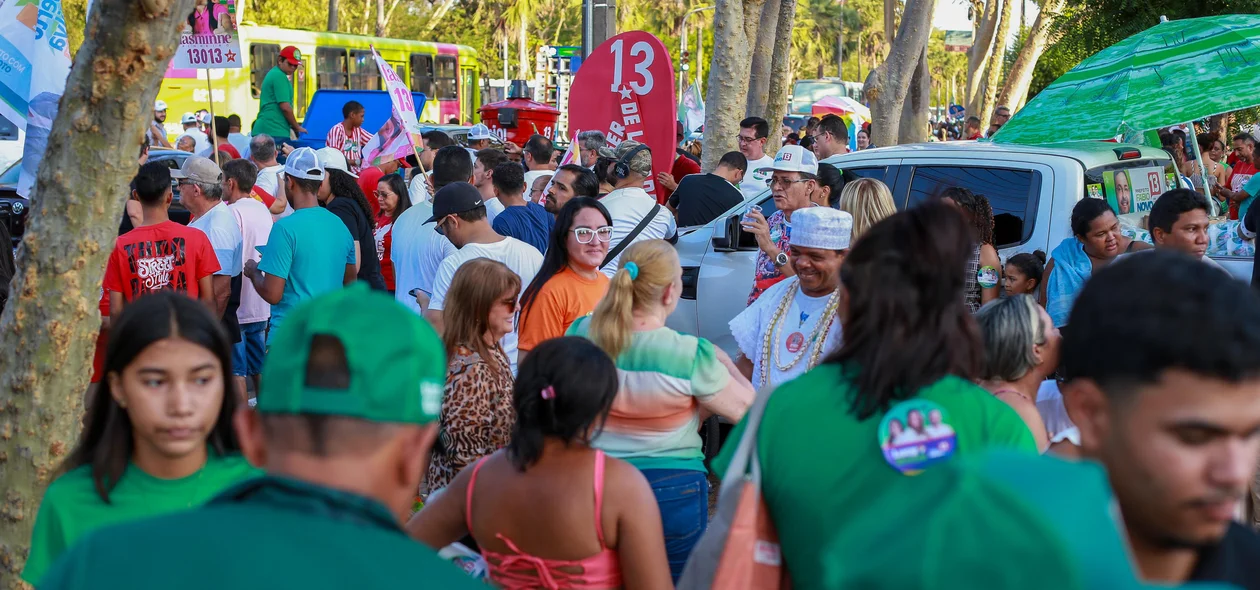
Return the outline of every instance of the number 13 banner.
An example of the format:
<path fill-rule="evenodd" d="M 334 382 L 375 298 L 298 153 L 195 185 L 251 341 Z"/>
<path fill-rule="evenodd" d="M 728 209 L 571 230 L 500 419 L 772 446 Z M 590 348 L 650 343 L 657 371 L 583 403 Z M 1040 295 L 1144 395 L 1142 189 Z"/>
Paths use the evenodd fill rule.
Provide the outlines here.
<path fill-rule="evenodd" d="M 172 59 L 171 67 L 181 69 L 225 69 L 242 67 L 241 49 L 236 19 L 236 0 L 209 0 L 205 4 L 196 6 L 185 20 L 178 49 Z"/>
<path fill-rule="evenodd" d="M 668 50 L 657 37 L 642 31 L 620 33 L 598 46 L 584 62 L 576 75 L 570 92 L 568 125 L 569 129 L 598 130 L 604 132 L 611 147 L 625 140 L 634 140 L 648 145 L 652 154 L 652 171 L 644 185 L 645 190 L 656 197 L 659 202 L 663 200 L 663 189 L 656 181 L 656 173 L 671 171 L 675 159 L 676 113 L 674 72 Z"/>

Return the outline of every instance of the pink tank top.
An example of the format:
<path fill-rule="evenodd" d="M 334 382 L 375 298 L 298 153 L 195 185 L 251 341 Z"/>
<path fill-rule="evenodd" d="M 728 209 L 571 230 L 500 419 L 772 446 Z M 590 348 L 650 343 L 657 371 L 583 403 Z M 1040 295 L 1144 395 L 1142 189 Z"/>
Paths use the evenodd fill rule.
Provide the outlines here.
<path fill-rule="evenodd" d="M 500 534 L 495 535 L 510 548 L 511 553 L 501 554 L 482 549 L 482 555 L 486 559 L 490 579 L 506 590 L 514 590 L 540 587 L 555 590 L 563 588 L 584 589 L 618 588 L 622 586 L 619 557 L 616 551 L 608 549 L 605 544 L 601 521 L 605 458 L 603 451 L 597 451 L 594 472 L 595 513 L 594 518 L 596 532 L 601 548 L 598 554 L 579 560 L 566 560 L 546 559 L 523 553 L 511 540 Z M 468 530 L 472 531 L 471 511 L 473 494 L 478 473 L 487 457 L 483 457 L 475 465 L 467 491 L 466 504 L 466 515 Z"/>

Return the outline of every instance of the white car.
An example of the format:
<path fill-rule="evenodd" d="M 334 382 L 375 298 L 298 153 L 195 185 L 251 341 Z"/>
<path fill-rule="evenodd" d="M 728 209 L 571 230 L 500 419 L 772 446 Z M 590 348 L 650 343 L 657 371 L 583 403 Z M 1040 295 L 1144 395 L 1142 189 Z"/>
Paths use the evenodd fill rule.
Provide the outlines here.
<path fill-rule="evenodd" d="M 1102 142 L 1078 142 L 1044 146 L 1023 146 L 982 142 L 949 142 L 905 145 L 867 150 L 828 158 L 823 161 L 860 176 L 879 179 L 889 186 L 899 211 L 936 197 L 950 187 L 965 187 L 988 198 L 994 211 L 996 245 L 1003 260 L 1014 254 L 1039 250 L 1048 253 L 1064 239 L 1071 236 L 1070 213 L 1077 201 L 1089 195 L 1100 196 L 1104 188 L 1104 174 L 1125 170 L 1135 179 L 1139 171 L 1154 178 L 1160 168 L 1171 183 L 1177 183 L 1170 156 L 1159 148 Z M 738 351 L 727 322 L 744 309 L 750 292 L 757 249 L 753 237 L 740 229 L 739 219 L 755 203 L 767 217 L 776 208 L 768 190 L 723 214 L 708 225 L 681 229 L 677 247 L 683 269 L 683 299 L 668 320 L 670 328 L 705 337 L 734 356 Z M 1213 257 L 1239 279 L 1251 281 L 1252 257 Z M 1136 221 L 1145 213 L 1134 212 L 1121 217 Z"/>

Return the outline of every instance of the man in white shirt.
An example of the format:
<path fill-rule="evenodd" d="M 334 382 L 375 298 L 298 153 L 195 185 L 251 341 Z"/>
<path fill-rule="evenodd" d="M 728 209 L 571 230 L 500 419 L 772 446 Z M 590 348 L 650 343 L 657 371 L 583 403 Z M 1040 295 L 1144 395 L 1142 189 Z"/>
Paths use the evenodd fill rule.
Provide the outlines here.
<path fill-rule="evenodd" d="M 460 250 L 444 259 L 434 280 L 433 292 L 425 316 L 440 334 L 443 327 L 442 313 L 446 305 L 446 296 L 456 271 L 463 263 L 476 258 L 488 258 L 503 263 L 520 277 L 523 288 L 531 283 L 542 264 L 543 256 L 536 248 L 522 241 L 500 235 L 494 231 L 486 217 L 486 212 L 481 196 L 474 186 L 465 182 L 455 182 L 438 190 L 433 203 L 434 214 L 428 220 L 436 223 L 436 230 L 446 236 Z M 515 373 L 517 353 L 517 335 L 514 331 L 504 337 L 501 343 Z"/>
<path fill-rule="evenodd" d="M 445 235 L 433 230 L 426 229 L 423 246 L 417 246 L 422 254 L 416 263 L 415 284 L 407 289 L 409 293 L 413 290 L 418 290 L 412 295 L 422 312 L 427 309 L 434 290 L 434 281 L 440 266 L 445 258 L 458 250 Z M 435 190 L 439 191 L 450 183 L 469 182 L 472 168 L 460 147 L 451 145 L 439 150 L 434 159 L 434 168 L 431 178 Z M 490 213 L 491 207 L 487 206 L 487 221 L 491 220 Z M 495 211 L 502 211 L 501 203 Z M 428 223 L 427 227 L 432 227 L 434 223 Z M 398 238 L 395 232 L 395 244 Z"/>
<path fill-rule="evenodd" d="M 768 138 L 769 126 L 766 120 L 759 117 L 750 117 L 741 121 L 738 139 L 738 149 L 748 159 L 746 175 L 740 185 L 740 189 L 746 199 L 753 197 L 765 191 L 774 161 L 773 157 L 766 154 L 765 149 Z"/>
<path fill-rule="evenodd" d="M 242 287 L 240 278 L 243 267 L 243 238 L 235 217 L 222 200 L 223 192 L 221 169 L 212 161 L 202 157 L 187 158 L 180 170 L 171 172 L 172 178 L 179 181 L 181 202 L 192 214 L 191 227 L 201 230 L 209 238 L 221 268 L 211 279 L 217 314 L 223 321 L 230 340 L 234 343 L 240 339 L 238 322 L 236 317 Z"/>
<path fill-rule="evenodd" d="M 177 138 L 175 143 L 178 144 L 180 138 L 187 136 L 191 137 L 195 141 L 194 153 L 200 153 L 213 147 L 207 134 L 202 131 L 198 126 L 198 121 L 196 117 L 193 113 L 189 112 L 184 114 L 181 119 L 181 123 L 184 128 L 183 133 Z"/>
<path fill-rule="evenodd" d="M 838 313 L 840 302 L 840 269 L 849 249 L 853 220 L 849 213 L 826 207 L 814 207 L 797 211 L 793 219 L 792 250 L 791 264 L 796 274 L 770 287 L 752 304 L 728 323 L 740 350 L 735 366 L 758 388 L 782 384 L 813 368 L 829 353 L 839 348 L 841 341 L 841 325 Z"/>
<path fill-rule="evenodd" d="M 276 145 L 271 137 L 265 134 L 253 136 L 249 143 L 250 151 L 249 159 L 258 169 L 256 180 L 250 195 L 266 206 L 273 216 L 273 221 L 292 212 L 280 181 L 279 175 L 283 170 L 283 165 L 278 163 Z"/>
<path fill-rule="evenodd" d="M 526 143 L 522 149 L 523 159 L 526 168 L 525 177 L 525 187 L 531 187 L 536 179 L 541 176 L 554 174 L 555 166 L 553 161 L 554 153 L 554 143 L 543 135 L 534 134 Z"/>
<path fill-rule="evenodd" d="M 424 146 L 419 152 L 418 159 L 422 173 L 417 170 L 409 182 L 408 191 L 412 203 L 431 201 L 431 195 L 426 184 L 426 179 L 433 174 L 434 167 L 442 164 L 437 161 L 436 155 L 442 148 L 455 145 L 450 136 L 439 130 L 432 130 L 421 135 Z M 461 148 L 461 152 L 469 159 L 469 164 L 471 167 L 471 158 L 467 157 L 467 152 Z"/>
<path fill-rule="evenodd" d="M 653 239 L 668 239 L 673 237 L 677 230 L 675 218 L 668 209 L 658 204 L 656 200 L 643 189 L 643 185 L 651 173 L 652 153 L 646 145 L 632 140 L 622 141 L 616 148 L 601 148 L 600 153 L 602 157 L 615 159 L 610 179 L 614 184 L 614 190 L 600 200 L 613 219 L 613 235 L 609 247 L 609 259 L 601 268 L 601 272 L 610 277 L 618 270 L 621 253 L 633 243 Z M 636 236 L 629 236 L 646 219 L 646 223 Z M 631 238 L 625 245 L 620 244 Z"/>
<path fill-rule="evenodd" d="M 265 246 L 274 224 L 267 207 L 250 195 L 257 176 L 257 170 L 254 164 L 244 159 L 232 159 L 223 165 L 224 178 L 223 185 L 224 196 L 230 210 L 235 216 L 243 241 L 242 249 L 243 261 L 252 260 L 256 265 L 261 259 L 259 248 Z M 267 327 L 270 316 L 270 304 L 261 298 L 251 281 L 244 281 L 241 290 L 237 319 L 240 327 L 241 339 L 233 348 L 233 372 L 239 394 L 246 396 L 246 379 L 253 379 L 255 392 L 259 389 Z"/>
<path fill-rule="evenodd" d="M 503 211 L 505 207 L 498 199 L 492 181 L 493 171 L 496 166 L 507 161 L 507 156 L 503 151 L 491 148 L 486 148 L 476 152 L 472 174 L 471 182 L 479 191 L 487 208 L 487 212 L 489 219 L 492 224 L 499 213 Z"/>
<path fill-rule="evenodd" d="M 484 124 L 479 123 L 471 127 L 467 136 L 467 149 L 474 157 L 478 151 L 490 148 L 493 135 L 488 127 Z"/>

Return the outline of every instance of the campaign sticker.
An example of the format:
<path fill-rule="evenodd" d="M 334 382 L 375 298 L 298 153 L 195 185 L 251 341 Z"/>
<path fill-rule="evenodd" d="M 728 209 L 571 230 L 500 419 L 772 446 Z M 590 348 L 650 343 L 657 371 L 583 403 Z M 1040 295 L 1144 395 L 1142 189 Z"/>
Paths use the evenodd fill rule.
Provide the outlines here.
<path fill-rule="evenodd" d="M 803 334 L 799 332 L 794 332 L 788 336 L 785 343 L 786 348 L 788 352 L 794 354 L 799 352 L 803 347 L 805 342 L 805 338 Z"/>
<path fill-rule="evenodd" d="M 1087 185 L 1088 196 L 1091 198 L 1104 199 L 1103 185 L 1098 183 Z"/>
<path fill-rule="evenodd" d="M 898 404 L 889 409 L 881 421 L 878 431 L 879 442 L 884 458 L 889 465 L 903 474 L 911 476 L 921 473 L 924 469 L 947 460 L 953 455 L 957 447 L 956 433 L 945 410 L 935 402 L 919 399 L 913 399 Z"/>
<path fill-rule="evenodd" d="M 999 277 L 997 269 L 992 266 L 984 266 L 977 270 L 977 281 L 982 288 L 991 288 L 997 285 Z"/>

